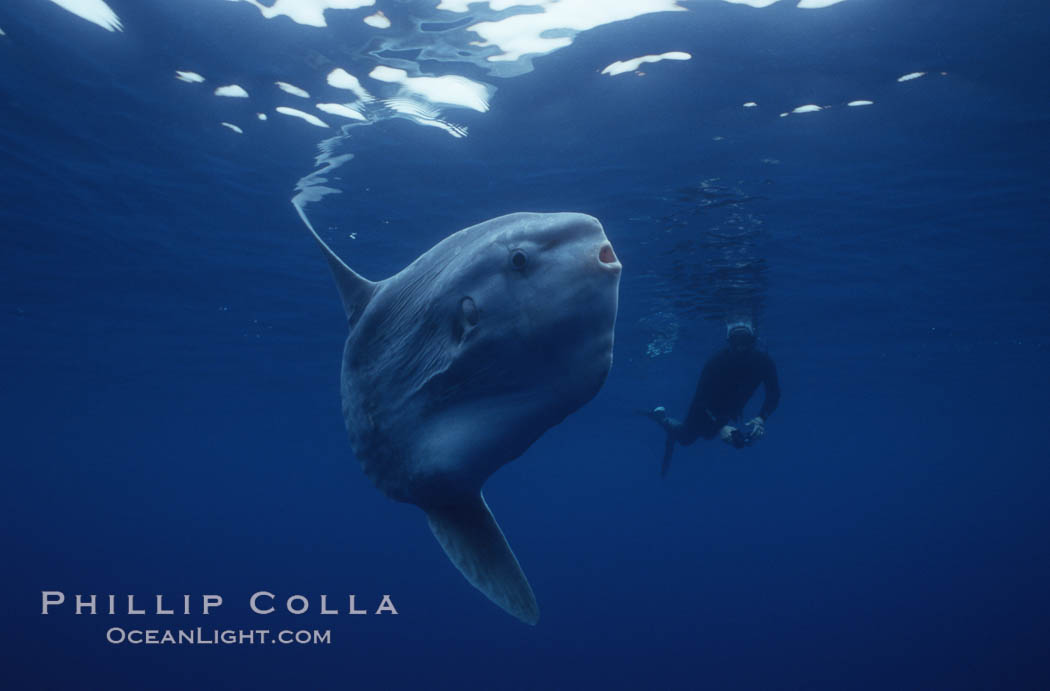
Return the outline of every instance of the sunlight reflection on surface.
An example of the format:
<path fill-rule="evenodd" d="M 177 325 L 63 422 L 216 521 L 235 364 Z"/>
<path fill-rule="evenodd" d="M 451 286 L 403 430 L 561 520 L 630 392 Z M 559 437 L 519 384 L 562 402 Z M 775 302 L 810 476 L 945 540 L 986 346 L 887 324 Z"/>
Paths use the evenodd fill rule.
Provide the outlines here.
<path fill-rule="evenodd" d="M 235 2 L 246 2 L 256 7 L 265 18 L 269 19 L 284 16 L 299 24 L 317 27 L 323 27 L 327 26 L 324 14 L 325 10 L 351 10 L 374 5 L 374 0 L 277 0 L 268 7 L 257 0 L 228 0 Z"/>
<path fill-rule="evenodd" d="M 122 24 L 120 19 L 103 0 L 50 0 L 55 4 L 72 13 L 109 31 L 122 31 Z"/>
<path fill-rule="evenodd" d="M 326 123 L 316 116 L 297 109 L 283 106 L 275 108 L 278 113 L 301 119 L 317 127 L 326 128 L 330 127 Z"/>
<path fill-rule="evenodd" d="M 450 121 L 445 113 L 466 110 L 487 114 L 501 81 L 534 71 L 534 60 L 572 45 L 582 32 L 659 13 L 697 11 L 678 0 L 417 0 L 387 3 L 378 12 L 375 0 L 213 0 L 218 6 L 245 2 L 258 10 L 228 13 L 223 16 L 238 23 L 278 20 L 281 33 L 294 23 L 300 32 L 330 31 L 331 12 L 346 12 L 363 30 L 338 58 L 318 61 L 313 72 L 297 73 L 290 82 L 273 75 L 270 89 L 300 99 L 316 99 L 300 108 L 265 103 L 269 95 L 244 115 L 256 123 L 250 134 L 257 134 L 269 119 L 264 111 L 275 112 L 322 129 L 334 129 L 334 135 L 320 141 L 315 171 L 299 180 L 294 202 L 302 214 L 301 205 L 339 191 L 324 184 L 338 166 L 352 158 L 346 151 L 351 129 L 397 118 L 459 138 L 467 136 L 467 126 Z M 112 32 L 126 29 L 104 0 L 50 0 L 57 5 Z M 741 104 L 762 119 L 815 113 L 832 108 L 846 110 L 875 104 L 870 100 L 859 99 L 826 104 L 782 105 L 775 110 L 759 109 L 755 100 Z M 641 72 L 641 66 L 666 61 L 690 61 L 693 55 L 678 49 L 616 60 L 595 71 L 607 76 Z M 243 76 L 216 74 L 215 96 L 246 100 L 252 97 L 244 87 L 231 81 Z M 721 0 L 741 6 L 740 17 L 777 4 L 781 0 Z M 840 5 L 845 0 L 793 0 L 790 4 L 799 9 L 812 10 Z M 205 76 L 193 70 L 174 70 L 175 79 L 189 83 L 205 82 Z M 925 71 L 905 73 L 896 80 L 904 83 L 927 75 Z M 225 121 L 218 124 L 240 135 L 242 126 Z M 339 118 L 332 126 L 318 115 Z M 266 86 L 248 82 L 254 93 Z M 318 34 L 322 45 L 332 36 Z"/>
<path fill-rule="evenodd" d="M 641 64 L 648 63 L 655 63 L 664 60 L 688 60 L 692 57 L 689 53 L 677 51 L 673 51 L 657 55 L 648 55 L 624 61 L 617 61 L 605 67 L 601 72 L 603 74 L 612 75 L 616 75 L 636 70 Z"/>
<path fill-rule="evenodd" d="M 214 95 L 221 97 L 240 98 L 248 98 L 249 96 L 248 92 L 242 87 L 236 84 L 227 85 L 219 87 L 214 91 Z"/>
<path fill-rule="evenodd" d="M 192 83 L 199 83 L 205 81 L 205 78 L 201 75 L 195 72 L 189 71 L 183 71 L 177 70 L 175 73 L 175 78 L 181 81 Z"/>
<path fill-rule="evenodd" d="M 289 83 L 281 81 L 278 81 L 274 84 L 281 90 L 292 95 L 302 98 L 309 98 L 310 94 L 306 91 Z"/>

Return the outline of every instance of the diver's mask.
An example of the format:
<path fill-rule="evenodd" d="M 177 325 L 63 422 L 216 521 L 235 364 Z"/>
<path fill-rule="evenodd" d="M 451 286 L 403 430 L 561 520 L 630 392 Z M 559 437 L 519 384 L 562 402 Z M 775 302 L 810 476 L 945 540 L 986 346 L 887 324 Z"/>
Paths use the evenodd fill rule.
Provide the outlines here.
<path fill-rule="evenodd" d="M 756 342 L 756 338 L 754 328 L 751 323 L 744 321 L 737 321 L 727 325 L 727 341 L 731 350 L 735 352 L 744 352 L 753 349 Z"/>

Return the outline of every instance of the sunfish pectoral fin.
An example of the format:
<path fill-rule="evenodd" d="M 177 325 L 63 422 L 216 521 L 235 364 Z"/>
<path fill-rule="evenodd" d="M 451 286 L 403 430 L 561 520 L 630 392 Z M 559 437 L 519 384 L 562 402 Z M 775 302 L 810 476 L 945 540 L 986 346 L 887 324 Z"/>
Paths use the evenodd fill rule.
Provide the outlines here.
<path fill-rule="evenodd" d="M 476 498 L 449 506 L 426 509 L 431 530 L 447 555 L 468 581 L 502 609 L 528 624 L 535 625 L 539 618 L 538 606 L 532 589 L 505 537 L 480 493 Z"/>
<path fill-rule="evenodd" d="M 377 284 L 362 277 L 347 266 L 322 239 L 309 221 L 300 205 L 294 204 L 300 217 L 322 250 L 334 276 L 344 307 L 350 328 L 354 325 L 373 295 Z"/>

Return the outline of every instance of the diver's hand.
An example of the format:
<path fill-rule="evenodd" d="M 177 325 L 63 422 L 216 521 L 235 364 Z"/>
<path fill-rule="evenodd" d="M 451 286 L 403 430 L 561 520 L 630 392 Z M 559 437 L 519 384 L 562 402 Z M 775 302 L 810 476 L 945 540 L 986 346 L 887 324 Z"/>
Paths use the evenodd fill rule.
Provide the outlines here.
<path fill-rule="evenodd" d="M 720 435 L 721 439 L 735 448 L 740 449 L 744 448 L 750 443 L 750 439 L 746 437 L 736 428 L 726 424 L 720 431 Z"/>
<path fill-rule="evenodd" d="M 750 440 L 755 441 L 763 438 L 765 432 L 764 423 L 764 419 L 760 416 L 756 416 L 746 424 L 748 430 L 747 435 Z"/>

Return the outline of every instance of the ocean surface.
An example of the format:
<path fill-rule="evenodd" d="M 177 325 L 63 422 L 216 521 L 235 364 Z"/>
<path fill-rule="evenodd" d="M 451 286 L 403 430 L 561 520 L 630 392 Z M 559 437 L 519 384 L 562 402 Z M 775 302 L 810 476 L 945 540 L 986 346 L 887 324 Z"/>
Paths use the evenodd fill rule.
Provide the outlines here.
<path fill-rule="evenodd" d="M 3 625 L 0 685 L 6 689 L 1044 689 L 1050 687 L 1050 472 L 1047 438 L 1050 387 L 1050 9 L 1038 2 L 707 0 L 460 2 L 415 1 L 7 0 L 0 7 L 0 379 Z M 347 327 L 333 280 L 298 211 L 355 270 L 374 281 L 391 276 L 452 231 L 513 211 L 579 211 L 599 218 L 623 265 L 613 368 L 600 394 L 490 478 L 484 493 L 534 587 L 542 617 L 532 628 L 501 611 L 467 583 L 441 551 L 418 508 L 388 500 L 368 481 L 349 447 L 339 402 L 339 365 Z M 724 318 L 745 309 L 778 368 L 783 397 L 762 441 L 739 452 L 716 440 L 678 449 L 669 477 L 660 478 L 661 430 L 636 412 L 660 404 L 683 416 L 705 360 L 724 343 Z M 329 630 L 327 644 L 142 644 L 109 642 L 110 630 Z M 371 613 L 388 594 L 398 614 L 348 615 L 347 596 Z M 273 593 L 276 613 L 255 615 L 247 604 L 256 591 Z M 98 594 L 98 615 L 75 614 L 75 595 Z M 179 611 L 189 593 L 192 613 L 156 614 L 156 594 Z M 43 591 L 62 591 L 67 602 L 42 615 Z M 306 614 L 288 614 L 284 602 L 297 593 L 310 601 Z M 203 595 L 221 594 L 223 606 L 204 616 Z M 128 594 L 149 613 L 127 615 Z M 104 614 L 107 595 L 116 594 L 118 614 Z M 321 594 L 339 613 L 320 615 Z M 215 95 L 236 84 L 246 96 Z"/>

